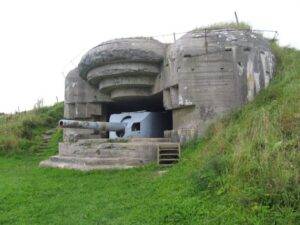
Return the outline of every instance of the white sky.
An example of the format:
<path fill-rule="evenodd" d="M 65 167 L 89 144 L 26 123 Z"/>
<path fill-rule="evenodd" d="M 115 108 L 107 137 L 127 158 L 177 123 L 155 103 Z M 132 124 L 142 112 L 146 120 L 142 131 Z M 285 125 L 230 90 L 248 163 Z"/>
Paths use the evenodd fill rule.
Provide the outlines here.
<path fill-rule="evenodd" d="M 7 113 L 32 109 L 38 99 L 43 99 L 45 105 L 50 105 L 56 102 L 56 96 L 60 102 L 64 97 L 64 74 L 74 67 L 84 52 L 96 45 L 109 39 L 134 36 L 154 36 L 189 31 L 193 28 L 218 22 L 234 21 L 234 11 L 237 11 L 240 21 L 248 22 L 255 29 L 266 29 L 279 31 L 280 44 L 300 48 L 300 31 L 299 27 L 300 17 L 299 13 L 300 5 L 300 0 L 270 1 L 256 0 L 238 1 L 228 0 L 224 1 L 208 0 L 186 0 L 182 1 L 170 0 L 122 0 L 94 0 L 25 0 L 1 0 L 0 6 L 0 112 Z"/>

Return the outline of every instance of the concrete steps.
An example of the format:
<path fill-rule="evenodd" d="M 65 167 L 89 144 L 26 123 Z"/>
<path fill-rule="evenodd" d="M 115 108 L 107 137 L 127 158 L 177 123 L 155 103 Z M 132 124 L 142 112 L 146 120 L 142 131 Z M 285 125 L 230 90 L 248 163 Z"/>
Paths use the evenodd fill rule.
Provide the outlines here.
<path fill-rule="evenodd" d="M 176 163 L 180 160 L 180 144 L 178 143 L 160 143 L 159 145 L 158 143 L 157 154 L 157 164 L 161 166 L 170 166 Z"/>
<path fill-rule="evenodd" d="M 49 145 L 49 141 L 51 140 L 52 136 L 54 133 L 56 129 L 54 128 L 49 130 L 48 130 L 43 133 L 42 136 L 42 142 L 39 146 L 39 148 L 37 152 L 39 153 L 43 153 L 44 151 L 48 149 Z"/>

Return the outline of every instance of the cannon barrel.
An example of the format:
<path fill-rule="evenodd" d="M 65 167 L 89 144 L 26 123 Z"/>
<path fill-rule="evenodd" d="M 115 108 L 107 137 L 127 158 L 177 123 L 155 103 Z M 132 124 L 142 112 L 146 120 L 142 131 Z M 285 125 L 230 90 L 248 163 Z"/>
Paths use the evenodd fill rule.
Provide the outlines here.
<path fill-rule="evenodd" d="M 99 131 L 121 131 L 125 130 L 125 125 L 122 123 L 103 122 L 82 121 L 75 120 L 60 120 L 59 122 L 59 126 L 63 128 L 70 128 L 89 129 L 93 129 Z"/>

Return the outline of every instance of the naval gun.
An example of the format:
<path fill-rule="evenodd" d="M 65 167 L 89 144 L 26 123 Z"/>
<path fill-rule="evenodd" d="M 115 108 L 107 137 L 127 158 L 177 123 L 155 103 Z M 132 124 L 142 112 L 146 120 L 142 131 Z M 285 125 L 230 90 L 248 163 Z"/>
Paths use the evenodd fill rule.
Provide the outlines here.
<path fill-rule="evenodd" d="M 63 119 L 59 121 L 59 126 L 62 128 L 85 129 L 92 129 L 98 132 L 109 132 L 109 139 L 124 138 L 155 138 L 164 136 L 164 130 L 168 130 L 171 128 L 170 121 L 167 113 L 153 112 L 140 111 L 138 112 L 129 112 L 117 114 L 112 114 L 109 119 L 109 122 L 94 122 L 90 121 L 68 120 Z"/>
<path fill-rule="evenodd" d="M 62 128 L 70 128 L 89 129 L 93 129 L 93 130 L 101 132 L 102 131 L 124 131 L 125 129 L 125 124 L 121 123 L 111 122 L 98 122 L 88 121 L 70 120 L 66 120 L 64 119 L 59 121 L 59 126 Z"/>

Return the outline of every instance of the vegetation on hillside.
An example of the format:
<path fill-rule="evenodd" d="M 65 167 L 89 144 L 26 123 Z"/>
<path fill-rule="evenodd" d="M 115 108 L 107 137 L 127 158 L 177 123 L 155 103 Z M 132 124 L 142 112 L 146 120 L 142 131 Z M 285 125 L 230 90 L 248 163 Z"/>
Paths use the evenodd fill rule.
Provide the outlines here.
<path fill-rule="evenodd" d="M 295 213 L 300 221 L 300 114 L 300 51 L 289 48 L 279 48 L 275 43 L 273 47 L 277 60 L 277 68 L 275 77 L 270 86 L 261 92 L 254 101 L 238 111 L 212 125 L 206 135 L 201 151 L 194 162 L 200 165 L 194 173 L 200 190 L 211 190 L 215 193 L 224 194 L 250 211 L 258 209 L 262 206 L 269 210 L 281 212 L 289 211 L 291 215 Z"/>
<path fill-rule="evenodd" d="M 3 153 L 9 154 L 34 152 L 38 150 L 40 144 L 42 144 L 42 133 L 48 129 L 52 128 L 56 126 L 58 120 L 63 117 L 63 103 L 58 103 L 51 107 L 39 107 L 34 109 L 30 111 L 25 112 L 17 113 L 13 115 L 5 115 L 0 117 L 0 154 Z"/>
<path fill-rule="evenodd" d="M 0 155 L 0 224 L 149 224 L 263 224 L 299 224 L 300 218 L 300 63 L 300 51 L 290 48 L 280 48 L 274 43 L 274 49 L 277 59 L 276 75 L 267 89 L 262 91 L 255 100 L 240 110 L 220 120 L 211 126 L 204 137 L 184 147 L 182 161 L 164 173 L 155 164 L 141 168 L 126 170 L 96 171 L 85 173 L 71 170 L 49 169 L 40 169 L 37 164 L 57 150 L 57 142 L 61 137 L 61 133 L 55 133 L 50 142 L 48 151 L 38 155 L 31 151 L 27 154 Z M 0 126 L 12 127 L 9 134 L 17 140 L 35 140 L 22 136 L 22 121 L 15 125 L 15 117 Z M 30 132 L 34 135 L 41 127 L 36 125 Z M 6 137 L 5 129 L 1 128 L 1 140 Z M 20 150 L 27 151 L 26 145 L 16 145 Z M 55 109 L 50 107 L 44 113 Z M 33 116 L 41 117 L 42 113 Z M 10 150 L 15 151 L 13 145 Z M 8 151 L 4 146 L 3 151 Z"/>

